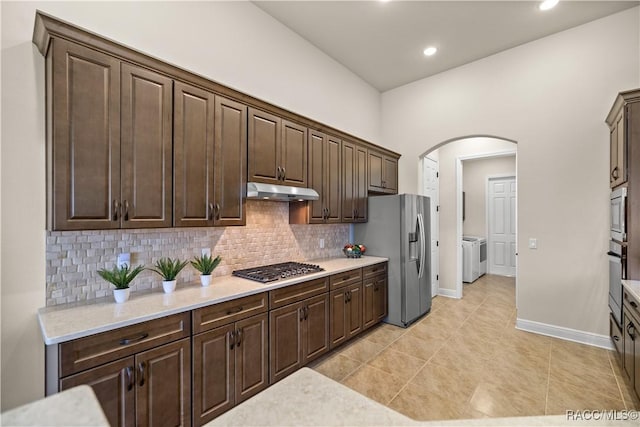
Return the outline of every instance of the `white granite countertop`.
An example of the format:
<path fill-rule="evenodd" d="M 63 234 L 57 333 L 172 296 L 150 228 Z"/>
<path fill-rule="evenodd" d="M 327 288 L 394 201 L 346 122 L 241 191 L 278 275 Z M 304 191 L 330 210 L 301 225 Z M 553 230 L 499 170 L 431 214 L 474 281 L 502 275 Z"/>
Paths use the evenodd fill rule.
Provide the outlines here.
<path fill-rule="evenodd" d="M 636 300 L 640 300 L 640 281 L 634 280 L 622 280 L 622 283 L 625 288 L 628 292 L 632 294 Z"/>
<path fill-rule="evenodd" d="M 48 397 L 3 413 L 0 419 L 0 425 L 5 426 L 101 426 L 108 427 L 109 424 L 90 386 L 83 385 L 66 390 Z"/>
<path fill-rule="evenodd" d="M 415 421 L 380 404 L 308 368 L 303 368 L 208 423 L 206 427 L 223 426 L 227 427 L 240 426 L 321 426 L 325 427 L 338 426 L 496 426 L 556 426 L 560 425 L 637 426 L 637 421 L 569 421 L 564 415 L 508 418 L 498 418 L 421 422 Z"/>
<path fill-rule="evenodd" d="M 41 308 L 37 313 L 45 345 L 51 345 L 134 324 L 238 298 L 271 290 L 330 275 L 387 261 L 387 258 L 364 256 L 360 258 L 339 258 L 307 261 L 321 266 L 325 271 L 264 284 L 232 276 L 215 277 L 209 287 L 203 287 L 198 284 L 180 285 L 177 290 L 170 294 L 164 294 L 161 289 L 150 292 L 133 293 L 127 302 L 117 305 L 111 297 L 77 303 Z"/>

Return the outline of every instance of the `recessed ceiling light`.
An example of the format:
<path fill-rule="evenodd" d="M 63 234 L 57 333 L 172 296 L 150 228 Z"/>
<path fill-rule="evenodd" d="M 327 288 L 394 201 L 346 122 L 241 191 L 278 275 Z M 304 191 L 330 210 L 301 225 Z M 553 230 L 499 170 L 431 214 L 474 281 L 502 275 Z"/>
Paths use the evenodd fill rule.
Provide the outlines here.
<path fill-rule="evenodd" d="M 545 0 L 541 2 L 539 6 L 539 9 L 543 11 L 549 10 L 556 6 L 559 2 L 559 0 Z"/>
<path fill-rule="evenodd" d="M 432 46 L 433 47 L 430 47 L 426 48 L 423 52 L 425 56 L 430 56 L 434 55 L 437 51 L 437 48 Z"/>

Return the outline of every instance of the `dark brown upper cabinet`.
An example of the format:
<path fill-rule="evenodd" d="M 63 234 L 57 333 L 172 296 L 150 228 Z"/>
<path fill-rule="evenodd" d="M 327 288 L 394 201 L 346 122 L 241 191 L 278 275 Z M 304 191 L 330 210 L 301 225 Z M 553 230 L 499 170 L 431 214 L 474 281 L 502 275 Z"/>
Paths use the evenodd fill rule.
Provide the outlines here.
<path fill-rule="evenodd" d="M 298 124 L 284 120 L 277 116 L 249 107 L 248 177 L 250 182 L 256 182 L 303 187 L 307 187 L 307 128 Z"/>
<path fill-rule="evenodd" d="M 367 222 L 367 209 L 368 205 L 367 200 L 368 189 L 367 180 L 367 149 L 359 145 L 346 141 L 342 141 L 342 222 Z"/>
<path fill-rule="evenodd" d="M 306 202 L 290 202 L 290 223 L 336 223 L 341 221 L 341 141 L 336 138 L 314 130 L 310 130 L 308 144 L 309 155 L 308 168 L 308 186 L 316 191 L 319 195 L 319 200 Z"/>
<path fill-rule="evenodd" d="M 47 57 L 47 82 L 49 97 L 49 123 L 53 126 L 48 156 L 49 196 L 49 227 L 54 230 L 166 227 L 171 226 L 172 81 L 162 75 L 125 63 L 96 51 L 57 38 L 53 44 L 52 54 Z"/>
<path fill-rule="evenodd" d="M 372 192 L 395 194 L 397 193 L 397 171 L 398 159 L 374 150 L 369 150 L 368 153 L 368 190 Z"/>
<path fill-rule="evenodd" d="M 170 227 L 172 223 L 172 108 L 173 104 L 172 79 L 142 68 L 123 63 L 121 70 L 121 170 L 122 228 L 141 228 Z"/>
<path fill-rule="evenodd" d="M 174 202 L 174 226 L 185 226 L 244 225 L 246 220 L 244 206 L 244 196 L 246 189 L 245 167 L 247 135 L 246 130 L 246 106 L 236 102 L 217 96 L 212 93 L 184 83 L 175 82 L 174 127 L 174 173 L 175 179 Z"/>

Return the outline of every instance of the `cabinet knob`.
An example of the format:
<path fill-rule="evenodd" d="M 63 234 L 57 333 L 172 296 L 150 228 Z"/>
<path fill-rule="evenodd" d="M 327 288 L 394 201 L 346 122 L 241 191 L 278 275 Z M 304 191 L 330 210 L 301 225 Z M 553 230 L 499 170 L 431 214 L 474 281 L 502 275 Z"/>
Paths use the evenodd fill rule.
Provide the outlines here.
<path fill-rule="evenodd" d="M 284 181 L 286 178 L 286 168 L 282 167 L 282 180 Z"/>
<path fill-rule="evenodd" d="M 127 376 L 127 391 L 131 391 L 132 390 L 134 385 L 133 374 L 133 368 L 132 366 L 128 366 L 125 368 L 125 372 Z"/>
<path fill-rule="evenodd" d="M 236 332 L 236 347 L 240 347 L 242 340 L 242 329 L 238 329 Z"/>
<path fill-rule="evenodd" d="M 282 180 L 282 169 L 279 165 L 277 168 L 277 175 L 276 179 L 279 181 L 280 180 Z"/>
<path fill-rule="evenodd" d="M 612 180 L 617 180 L 619 177 L 618 166 L 615 166 L 611 172 L 611 177 L 614 179 Z"/>
<path fill-rule="evenodd" d="M 219 219 L 220 215 L 220 205 L 221 204 L 217 203 L 215 205 L 215 213 L 216 219 Z"/>
<path fill-rule="evenodd" d="M 236 334 L 235 331 L 231 331 L 229 334 L 230 349 L 233 350 L 234 348 L 236 338 Z"/>
<path fill-rule="evenodd" d="M 209 220 L 213 220 L 214 218 L 214 207 L 213 203 L 209 203 L 209 213 L 208 218 Z"/>

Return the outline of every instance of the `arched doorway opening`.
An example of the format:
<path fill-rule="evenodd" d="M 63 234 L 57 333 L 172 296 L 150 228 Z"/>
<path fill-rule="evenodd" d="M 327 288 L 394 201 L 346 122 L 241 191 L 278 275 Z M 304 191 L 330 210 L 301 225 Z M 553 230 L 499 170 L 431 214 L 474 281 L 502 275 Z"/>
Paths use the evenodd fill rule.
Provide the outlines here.
<path fill-rule="evenodd" d="M 507 269 L 497 273 L 517 277 L 516 254 L 517 240 L 517 142 L 507 138 L 489 135 L 469 135 L 446 140 L 421 155 L 421 192 L 432 198 L 431 227 L 431 255 L 433 294 L 462 299 L 464 289 L 463 280 L 470 281 L 464 271 L 463 254 L 463 240 L 468 250 L 470 244 L 462 239 L 469 235 L 485 239 L 484 253 L 488 272 L 496 273 L 495 267 L 508 261 L 513 263 L 512 275 Z M 506 216 L 501 223 L 513 231 L 513 236 L 504 236 L 492 231 L 492 221 L 499 215 Z M 489 190 L 498 188 L 505 189 L 505 185 L 514 191 L 501 199 Z M 494 195 L 494 204 L 505 209 L 502 213 L 490 208 L 489 193 Z M 476 247 L 479 253 L 482 240 L 479 240 Z M 502 255 L 496 249 L 502 247 Z M 493 261 L 494 272 L 490 270 Z M 470 254 L 467 249 L 467 261 Z"/>

